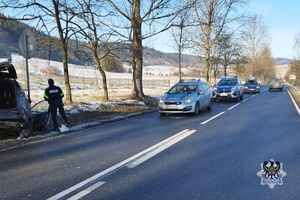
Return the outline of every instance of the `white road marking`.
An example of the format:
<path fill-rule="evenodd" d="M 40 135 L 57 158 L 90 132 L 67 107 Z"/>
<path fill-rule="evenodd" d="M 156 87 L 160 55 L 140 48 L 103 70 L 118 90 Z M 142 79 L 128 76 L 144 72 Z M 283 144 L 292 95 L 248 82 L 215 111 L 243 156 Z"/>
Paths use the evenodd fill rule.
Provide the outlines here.
<path fill-rule="evenodd" d="M 99 187 L 105 183 L 99 180 L 99 179 L 120 169 L 127 165 L 131 167 L 134 167 L 149 159 L 150 158 L 149 156 L 153 157 L 155 155 L 174 144 L 183 139 L 196 132 L 196 130 L 192 130 L 186 129 L 166 139 L 135 155 L 109 168 L 83 181 L 57 194 L 47 199 L 50 200 L 57 200 L 65 197 L 71 193 L 77 190 L 79 190 L 80 191 L 79 192 L 71 197 L 72 200 L 77 199 L 77 194 L 80 199 L 84 195 L 90 193 L 87 191 L 91 190 L 91 191 Z M 79 189 L 84 187 L 89 184 L 91 184 L 91 186 L 83 190 Z M 165 148 L 160 146 L 164 146 L 164 145 L 168 146 Z"/>
<path fill-rule="evenodd" d="M 191 130 L 183 132 L 182 132 L 174 137 L 172 137 L 172 138 L 162 142 L 162 144 L 154 148 L 151 147 L 147 152 L 146 150 L 146 154 L 142 156 L 137 159 L 132 161 L 126 165 L 127 167 L 132 168 L 133 168 L 146 161 L 164 150 L 180 141 L 197 131 L 195 130 Z"/>
<path fill-rule="evenodd" d="M 212 120 L 225 113 L 225 111 L 222 112 L 216 115 L 201 123 L 199 124 L 205 124 Z"/>
<path fill-rule="evenodd" d="M 239 105 L 241 104 L 239 103 L 238 103 L 233 106 L 227 109 L 228 110 L 230 110 L 234 108 Z"/>
<path fill-rule="evenodd" d="M 100 181 L 96 183 L 89 187 L 84 190 L 83 190 L 75 195 L 67 199 L 68 200 L 77 200 L 90 193 L 91 192 L 104 184 L 106 183 L 104 182 Z"/>

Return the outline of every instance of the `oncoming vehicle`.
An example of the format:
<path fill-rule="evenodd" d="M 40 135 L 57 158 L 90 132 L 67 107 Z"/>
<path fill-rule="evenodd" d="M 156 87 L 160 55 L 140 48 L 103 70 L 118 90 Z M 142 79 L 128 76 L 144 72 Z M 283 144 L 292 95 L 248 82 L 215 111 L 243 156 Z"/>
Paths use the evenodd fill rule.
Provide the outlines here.
<path fill-rule="evenodd" d="M 9 61 L 1 62 L 0 60 L 0 134 L 10 136 L 14 135 L 18 135 L 24 137 L 26 137 L 30 135 L 32 131 L 33 118 L 32 118 L 30 102 L 26 96 L 24 90 L 21 86 L 17 80 L 17 74 L 15 69 L 13 65 Z"/>
<path fill-rule="evenodd" d="M 201 109 L 205 108 L 208 110 L 212 110 L 212 93 L 208 85 L 204 82 L 199 79 L 181 79 L 179 82 L 169 89 L 169 91 L 164 94 L 159 100 L 158 109 L 159 113 L 163 116 L 169 113 L 193 113 L 197 115 Z"/>
<path fill-rule="evenodd" d="M 260 93 L 260 85 L 255 78 L 256 77 L 251 77 L 247 79 L 244 85 L 245 87 L 245 93 Z"/>
<path fill-rule="evenodd" d="M 238 101 L 240 98 L 241 100 L 243 99 L 243 95 L 245 91 L 245 87 L 243 86 L 241 82 L 237 76 L 223 76 L 220 81 L 215 85 L 213 93 L 214 93 L 214 97 L 213 95 L 214 100 L 228 100 L 232 99 Z"/>
<path fill-rule="evenodd" d="M 280 78 L 273 78 L 270 83 L 269 86 L 269 91 L 271 91 L 273 89 L 279 89 L 281 92 L 283 89 L 283 80 Z"/>

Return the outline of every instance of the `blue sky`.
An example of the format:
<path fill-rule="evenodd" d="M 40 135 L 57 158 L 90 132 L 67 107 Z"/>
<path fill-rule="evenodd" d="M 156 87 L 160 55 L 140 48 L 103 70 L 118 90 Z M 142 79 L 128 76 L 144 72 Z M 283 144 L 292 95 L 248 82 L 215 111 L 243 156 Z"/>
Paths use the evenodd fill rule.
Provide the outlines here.
<path fill-rule="evenodd" d="M 293 59 L 296 55 L 294 48 L 295 38 L 296 34 L 300 33 L 300 0 L 250 0 L 249 7 L 247 11 L 252 14 L 261 15 L 264 23 L 268 26 L 271 39 L 271 43 L 270 45 L 273 57 L 280 57 Z M 144 44 L 145 45 L 164 52 L 175 52 L 174 48 L 171 45 L 171 39 L 166 32 L 156 37 L 156 39 L 149 41 L 145 41 Z M 169 40 L 166 38 L 170 38 Z"/>
<path fill-rule="evenodd" d="M 293 49 L 295 41 L 295 37 L 300 31 L 300 0 L 252 0 L 249 8 L 249 12 L 257 14 L 262 15 L 264 23 L 269 27 L 269 31 L 271 38 L 271 47 L 272 53 L 274 57 L 280 57 L 289 58 L 293 59 L 296 55 L 296 53 Z"/>

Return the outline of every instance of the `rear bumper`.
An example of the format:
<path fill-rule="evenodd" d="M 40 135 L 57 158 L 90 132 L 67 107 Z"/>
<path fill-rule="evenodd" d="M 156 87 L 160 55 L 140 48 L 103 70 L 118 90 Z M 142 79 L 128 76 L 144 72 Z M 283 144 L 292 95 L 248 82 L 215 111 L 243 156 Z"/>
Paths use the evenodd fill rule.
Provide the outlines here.
<path fill-rule="evenodd" d="M 260 89 L 254 88 L 255 89 L 249 88 L 247 89 L 245 89 L 245 93 L 256 93 L 260 92 Z"/>
<path fill-rule="evenodd" d="M 14 132 L 18 132 L 22 131 L 23 128 L 25 124 L 21 122 L 4 121 L 0 121 L 0 129 L 1 131 Z"/>

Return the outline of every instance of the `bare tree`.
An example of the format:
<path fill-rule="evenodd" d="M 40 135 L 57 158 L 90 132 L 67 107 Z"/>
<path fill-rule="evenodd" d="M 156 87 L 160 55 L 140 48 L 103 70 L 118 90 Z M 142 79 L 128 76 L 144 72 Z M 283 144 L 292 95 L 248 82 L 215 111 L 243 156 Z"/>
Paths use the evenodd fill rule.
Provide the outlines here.
<path fill-rule="evenodd" d="M 45 28 L 46 31 L 48 31 L 49 37 L 54 31 L 58 34 L 62 56 L 63 69 L 66 93 L 66 104 L 71 104 L 72 102 L 71 88 L 69 79 L 68 64 L 68 47 L 69 41 L 72 36 L 72 29 L 69 25 L 69 23 L 72 19 L 67 11 L 68 1 L 52 0 L 50 1 L 40 2 L 36 0 L 28 0 L 24 1 L 12 0 L 3 0 L 0 5 L 1 8 L 13 9 L 17 12 L 14 16 L 10 16 L 10 19 L 15 20 L 19 20 L 34 21 L 37 23 L 37 27 L 39 22 L 41 24 L 41 28 Z M 36 19 L 41 19 L 37 22 Z"/>
<path fill-rule="evenodd" d="M 147 0 L 149 1 L 134 0 L 130 1 L 126 0 L 108 0 L 113 8 L 118 12 L 119 23 L 115 27 L 119 29 L 118 34 L 122 37 L 130 42 L 132 46 L 133 80 L 132 94 L 133 98 L 145 100 L 145 96 L 143 90 L 142 83 L 143 61 L 143 47 L 142 42 L 143 40 L 158 34 L 169 29 L 172 25 L 171 23 L 174 18 L 181 8 L 176 7 L 178 1 L 174 0 Z"/>
<path fill-rule="evenodd" d="M 260 78 L 260 80 L 266 81 L 271 79 L 271 78 L 275 77 L 275 63 L 271 55 L 271 51 L 270 49 L 266 47 L 261 52 L 253 62 L 253 67 L 254 65 L 253 72 L 252 76 Z"/>
<path fill-rule="evenodd" d="M 206 78 L 207 82 L 210 82 L 210 70 L 211 56 L 212 50 L 214 46 L 218 42 L 220 38 L 222 33 L 226 31 L 227 33 L 231 34 L 236 31 L 236 29 L 240 27 L 235 25 L 244 20 L 245 16 L 243 12 L 236 12 L 236 10 L 244 5 L 249 1 L 245 0 L 194 0 L 194 6 L 195 22 L 193 22 L 196 26 L 195 32 L 193 34 L 193 42 L 196 49 L 199 53 L 204 55 L 205 59 L 206 67 Z"/>
<path fill-rule="evenodd" d="M 250 74 L 248 74 L 253 76 L 254 72 L 254 63 L 255 61 L 262 52 L 264 49 L 269 47 L 270 40 L 268 27 L 264 23 L 262 19 L 262 16 L 255 15 L 250 18 L 248 22 L 244 27 L 241 33 L 241 45 L 243 48 L 244 55 L 250 59 Z"/>
<path fill-rule="evenodd" d="M 288 75 L 293 75 L 295 78 L 293 84 L 293 85 L 298 86 L 300 86 L 300 60 L 296 59 L 295 59 L 291 62 L 290 67 L 290 69 Z M 289 77 L 288 78 L 289 80 Z"/>
<path fill-rule="evenodd" d="M 107 79 L 106 74 L 101 64 L 101 59 L 107 56 L 110 52 L 110 45 L 109 40 L 112 36 L 114 31 L 109 27 L 105 19 L 110 15 L 113 15 L 113 12 L 102 9 L 106 2 L 107 1 L 101 0 L 76 0 L 76 6 L 70 9 L 73 16 L 75 16 L 75 20 L 73 20 L 72 24 L 78 31 L 78 35 L 82 35 L 84 39 L 79 39 L 86 42 L 81 42 L 79 46 L 84 47 L 83 50 L 84 51 L 90 50 L 91 54 L 96 65 L 97 70 L 100 72 L 102 78 L 103 90 L 104 95 L 103 98 L 106 102 L 109 99 L 108 94 Z"/>
<path fill-rule="evenodd" d="M 300 57 L 300 33 L 298 33 L 295 37 L 294 49 L 296 52 L 296 54 L 297 58 L 295 59 L 299 59 Z"/>
<path fill-rule="evenodd" d="M 186 4 L 185 5 L 181 7 L 186 7 L 186 9 L 181 12 L 175 19 L 173 25 L 173 26 L 170 30 L 172 36 L 174 40 L 175 46 L 174 48 L 178 51 L 178 61 L 179 75 L 179 79 L 181 79 L 182 75 L 182 54 L 185 49 L 190 48 L 190 42 L 187 36 L 186 30 L 190 25 L 189 23 L 190 19 L 189 21 L 190 14 L 189 16 L 190 10 L 190 2 L 184 2 L 184 1 L 180 3 Z"/>
<path fill-rule="evenodd" d="M 234 37 L 234 35 L 223 34 L 219 43 L 216 45 L 219 51 L 220 58 L 220 62 L 223 67 L 225 77 L 228 73 L 228 68 L 235 63 L 235 61 L 240 55 L 239 49 L 240 51 L 240 49 L 237 42 L 237 38 Z"/>

